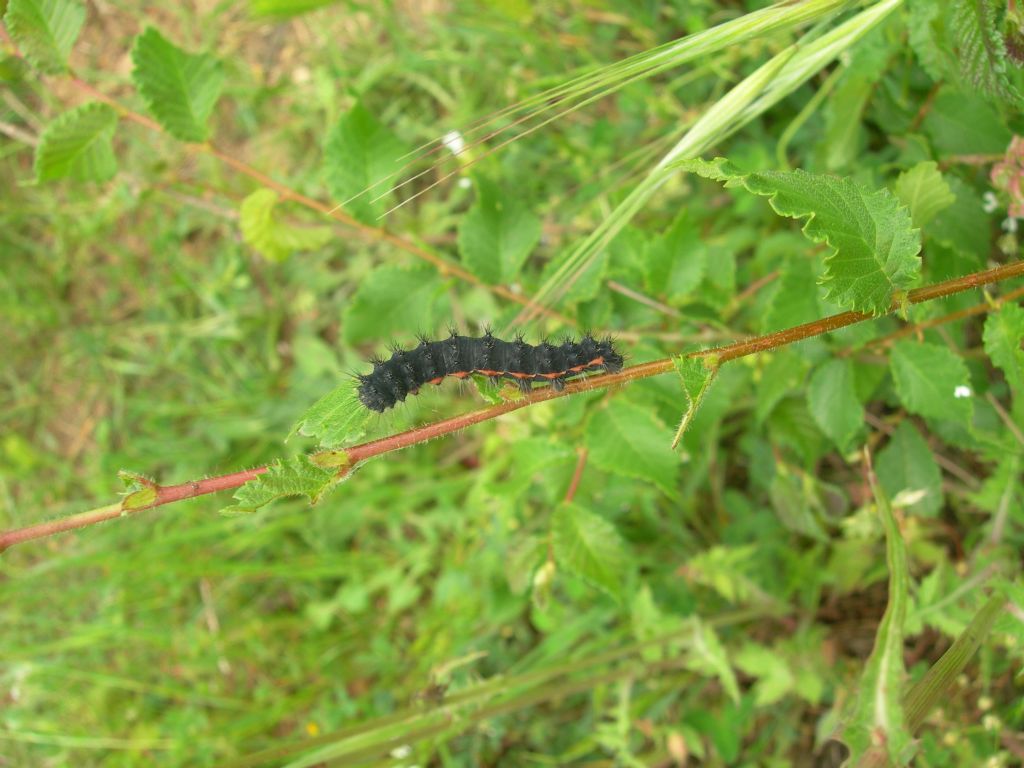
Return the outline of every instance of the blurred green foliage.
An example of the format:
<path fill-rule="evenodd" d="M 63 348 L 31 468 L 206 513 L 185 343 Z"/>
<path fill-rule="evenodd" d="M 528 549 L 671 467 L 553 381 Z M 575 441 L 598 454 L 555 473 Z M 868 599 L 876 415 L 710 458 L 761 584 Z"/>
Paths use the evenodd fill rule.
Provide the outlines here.
<path fill-rule="evenodd" d="M 741 80 L 808 31 L 787 28 L 649 75 L 486 156 L 482 146 L 434 155 L 438 167 L 391 192 L 385 185 L 343 208 L 351 224 L 334 223 L 302 203 L 303 195 L 335 206 L 381 178 L 409 179 L 426 164 L 398 174 L 394 158 L 552 86 L 766 7 L 764 2 L 387 3 L 255 0 L 248 6 L 84 6 L 71 0 L 9 0 L 1 75 L 0 334 L 0 528 L 17 528 L 112 502 L 123 468 L 169 485 L 279 461 L 273 474 L 228 496 L 198 498 L 12 549 L 0 555 L 0 765 L 220 765 L 265 750 L 247 764 L 286 765 L 789 765 L 834 759 L 845 726 L 862 752 L 875 725 L 907 747 L 902 714 L 880 721 L 878 691 L 890 709 L 926 675 L 956 638 L 978 656 L 942 666 L 944 692 L 917 731 L 916 765 L 1007 765 L 1020 758 L 1024 510 L 1024 320 L 1011 283 L 949 297 L 720 367 L 712 383 L 682 362 L 674 374 L 549 402 L 368 462 L 339 485 L 304 454 L 455 415 L 482 403 L 474 385 L 444 384 L 379 417 L 356 410 L 349 377 L 391 341 L 409 346 L 417 333 L 509 328 L 522 306 L 487 288 L 490 283 L 530 297 L 564 255 L 608 219 L 679 134 Z M 1022 130 L 1019 67 L 998 44 L 1015 21 L 995 3 L 958 2 L 948 16 L 920 0 L 892 7 L 895 11 L 854 46 L 714 150 L 728 159 L 728 185 L 675 172 L 591 262 L 553 307 L 580 327 L 613 332 L 634 364 L 815 320 L 850 307 L 880 311 L 897 291 L 1020 259 L 1019 237 L 1006 213 L 1014 187 L 992 185 L 988 171 Z M 410 243 L 465 269 L 473 281 L 414 257 Z M 285 196 L 237 172 L 244 161 L 291 191 Z M 532 337 L 573 331 L 547 318 L 522 329 Z M 868 488 L 863 449 L 873 454 L 879 490 Z M 683 413 L 689 420 L 677 453 L 668 449 Z M 993 620 L 993 593 L 1017 606 Z M 829 293 L 839 263 L 848 291 Z M 905 323 L 922 325 L 912 336 L 888 337 Z M 382 223 L 406 245 L 373 234 Z"/>

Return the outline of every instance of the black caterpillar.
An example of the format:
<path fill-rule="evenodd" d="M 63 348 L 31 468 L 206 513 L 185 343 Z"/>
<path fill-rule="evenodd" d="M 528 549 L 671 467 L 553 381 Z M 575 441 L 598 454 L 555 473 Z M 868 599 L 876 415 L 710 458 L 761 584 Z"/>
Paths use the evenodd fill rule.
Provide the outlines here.
<path fill-rule="evenodd" d="M 445 375 L 464 379 L 475 372 L 495 379 L 506 378 L 514 380 L 523 392 L 530 392 L 533 381 L 548 382 L 558 391 L 563 390 L 565 380 L 592 371 L 616 372 L 622 368 L 624 358 L 615 349 L 610 338 L 597 340 L 588 333 L 578 342 L 570 340 L 556 346 L 545 341 L 536 346 L 526 343 L 521 336 L 510 342 L 496 338 L 489 332 L 481 337 L 461 336 L 455 333 L 442 341 L 432 341 L 420 336 L 420 344 L 412 350 L 396 349 L 388 360 L 373 359 L 374 368 L 370 374 L 359 376 L 358 397 L 369 410 L 382 412 L 419 390 L 426 383 L 440 384 Z"/>

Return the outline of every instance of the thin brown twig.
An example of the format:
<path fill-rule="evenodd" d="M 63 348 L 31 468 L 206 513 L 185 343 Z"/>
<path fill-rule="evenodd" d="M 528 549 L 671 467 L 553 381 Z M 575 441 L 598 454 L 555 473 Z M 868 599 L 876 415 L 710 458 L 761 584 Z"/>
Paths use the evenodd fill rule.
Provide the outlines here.
<path fill-rule="evenodd" d="M 348 463 L 337 472 L 340 479 L 362 461 L 455 432 L 530 405 L 595 389 L 612 387 L 632 381 L 672 372 L 674 361 L 669 358 L 632 366 L 616 373 L 570 382 L 560 393 L 552 388 L 539 389 L 528 396 L 348 448 L 342 452 Z M 265 466 L 231 474 L 169 486 L 152 486 L 157 495 L 152 503 L 125 510 L 119 503 L 64 518 L 0 533 L 0 552 L 15 544 L 81 528 L 172 502 L 239 487 L 269 469 Z M 861 312 L 845 312 L 777 332 L 713 349 L 688 353 L 689 357 L 717 356 L 718 364 L 821 335 L 875 317 Z M 905 303 L 915 304 L 947 296 L 970 289 L 1024 275 L 1024 260 L 917 289 L 906 294 Z M 904 302 L 894 301 L 888 312 L 896 311 Z"/>
<path fill-rule="evenodd" d="M 583 472 L 585 468 L 588 456 L 588 451 L 586 447 L 581 447 L 578 452 L 578 460 L 571 481 L 564 498 L 565 503 L 572 502 L 582 478 Z"/>
<path fill-rule="evenodd" d="M 994 311 L 1005 303 L 1024 296 L 1024 285 L 994 299 L 938 317 L 929 319 L 918 323 L 907 325 L 887 335 L 868 342 L 867 346 L 871 348 L 885 347 L 902 338 L 915 335 L 927 329 L 988 312 Z"/>

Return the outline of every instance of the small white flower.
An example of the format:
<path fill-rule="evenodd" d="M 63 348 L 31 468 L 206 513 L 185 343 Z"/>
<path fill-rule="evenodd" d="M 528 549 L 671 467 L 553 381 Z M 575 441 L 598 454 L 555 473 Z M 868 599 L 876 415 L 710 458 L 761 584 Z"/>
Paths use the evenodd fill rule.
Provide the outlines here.
<path fill-rule="evenodd" d="M 960 385 L 955 388 L 954 393 L 954 397 L 957 399 L 969 398 L 972 395 L 971 390 L 968 386 Z"/>
<path fill-rule="evenodd" d="M 465 150 L 465 142 L 462 135 L 459 131 L 450 131 L 442 137 L 442 142 L 454 155 L 458 155 Z"/>
<path fill-rule="evenodd" d="M 407 757 L 413 752 L 409 745 L 402 745 L 391 750 L 390 755 L 396 759 L 403 759 Z"/>
<path fill-rule="evenodd" d="M 468 178 L 464 177 L 459 179 L 458 184 L 459 188 L 469 188 L 473 182 Z"/>
<path fill-rule="evenodd" d="M 996 194 L 992 191 L 986 191 L 983 196 L 983 210 L 987 213 L 994 213 L 999 207 L 999 202 Z"/>
<path fill-rule="evenodd" d="M 1002 229 L 1007 232 L 1012 234 L 1017 232 L 1018 228 L 1018 220 L 1014 217 L 1010 216 L 1002 222 Z"/>

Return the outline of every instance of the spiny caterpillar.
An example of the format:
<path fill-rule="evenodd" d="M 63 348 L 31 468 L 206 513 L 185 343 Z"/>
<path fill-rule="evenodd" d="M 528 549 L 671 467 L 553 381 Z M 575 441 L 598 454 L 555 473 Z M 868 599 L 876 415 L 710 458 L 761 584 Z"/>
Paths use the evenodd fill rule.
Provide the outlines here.
<path fill-rule="evenodd" d="M 419 345 L 411 350 L 395 349 L 389 359 L 374 359 L 372 373 L 359 376 L 358 397 L 369 410 L 382 412 L 419 390 L 425 384 L 440 384 L 446 375 L 462 379 L 476 373 L 496 379 L 507 378 L 514 380 L 523 392 L 529 392 L 534 381 L 550 383 L 556 391 L 562 391 L 566 379 L 594 371 L 616 372 L 623 366 L 623 356 L 616 351 L 610 338 L 599 340 L 587 333 L 578 341 L 567 340 L 558 346 L 546 342 L 536 345 L 527 344 L 520 335 L 513 342 L 495 338 L 489 331 L 482 337 L 461 336 L 453 332 L 447 340 L 431 341 L 421 336 Z"/>

